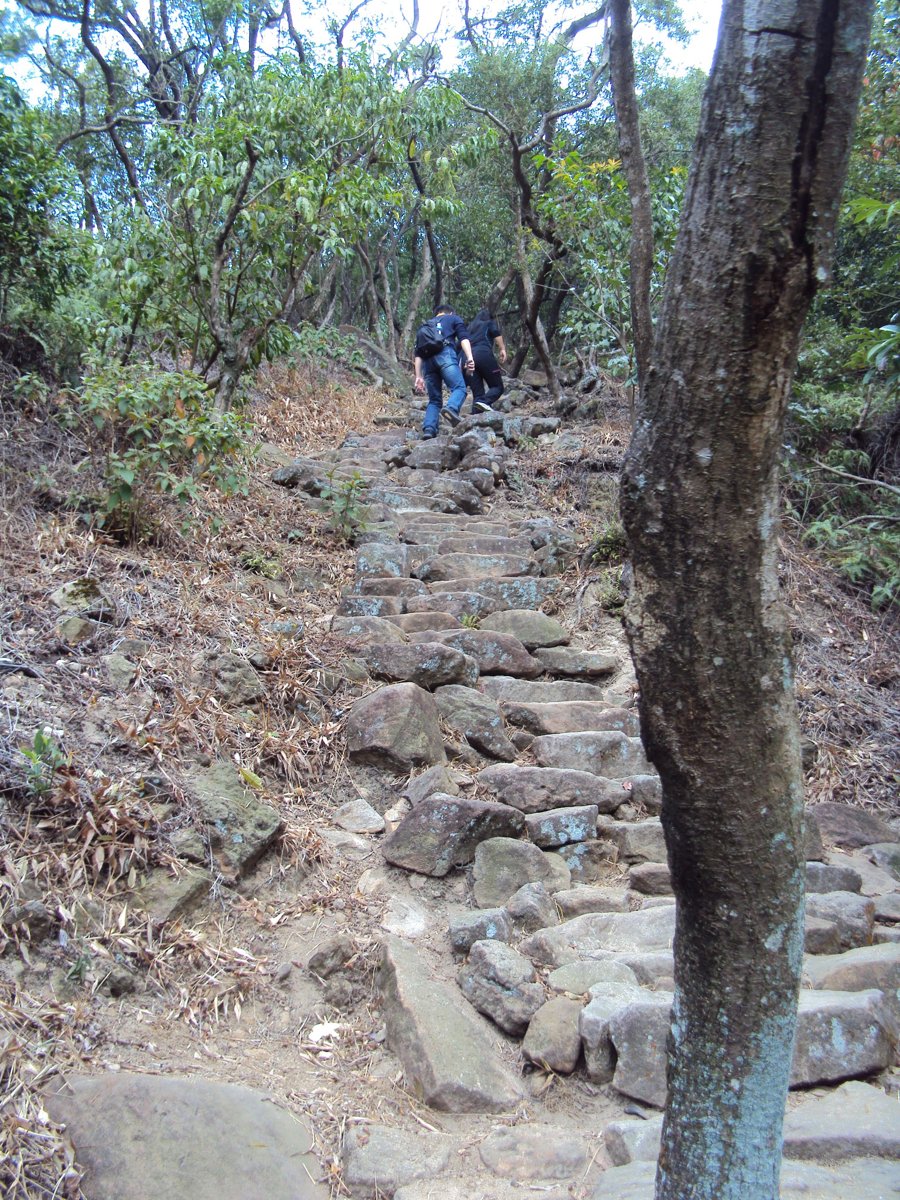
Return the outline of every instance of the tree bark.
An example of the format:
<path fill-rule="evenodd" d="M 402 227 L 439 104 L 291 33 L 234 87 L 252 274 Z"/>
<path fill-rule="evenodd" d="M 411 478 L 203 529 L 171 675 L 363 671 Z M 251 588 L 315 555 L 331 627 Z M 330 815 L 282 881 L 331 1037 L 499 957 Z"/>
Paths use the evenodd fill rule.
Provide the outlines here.
<path fill-rule="evenodd" d="M 654 247 L 650 186 L 640 138 L 638 107 L 636 95 L 630 0 L 610 0 L 609 59 L 618 142 L 629 193 L 631 213 L 630 264 L 629 287 L 632 331 L 637 371 L 638 400 L 648 373 L 653 339 L 650 293 Z"/>
<path fill-rule="evenodd" d="M 778 467 L 783 426 L 801 326 L 814 292 L 828 277 L 836 218 L 861 82 L 872 7 L 870 0 L 727 0 L 675 251 L 669 268 L 642 408 L 623 474 L 622 508 L 635 574 L 625 621 L 639 682 L 642 735 L 663 779 L 663 820 L 677 908 L 674 1009 L 669 1046 L 668 1098 L 656 1184 L 656 1200 L 774 1200 L 778 1195 L 783 1115 L 790 1068 L 803 940 L 804 865 L 800 760 L 788 630 L 777 592 Z"/>

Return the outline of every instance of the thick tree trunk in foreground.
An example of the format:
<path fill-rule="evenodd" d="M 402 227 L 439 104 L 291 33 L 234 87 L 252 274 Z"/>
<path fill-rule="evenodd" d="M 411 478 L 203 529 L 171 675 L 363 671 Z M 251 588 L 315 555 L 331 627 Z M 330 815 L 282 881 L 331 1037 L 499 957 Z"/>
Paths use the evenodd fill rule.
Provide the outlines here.
<path fill-rule="evenodd" d="M 635 572 L 627 625 L 640 684 L 642 729 L 664 784 L 663 818 L 677 905 L 675 1008 L 670 1038 L 669 1091 L 657 1180 L 657 1200 L 775 1200 L 778 1194 L 783 1112 L 789 1075 L 803 937 L 802 790 L 789 641 L 777 581 L 778 467 L 784 417 L 801 325 L 813 294 L 827 274 L 871 19 L 872 0 L 726 0 L 717 54 L 705 102 L 679 237 L 669 272 L 640 416 L 623 477 L 622 506 Z"/>

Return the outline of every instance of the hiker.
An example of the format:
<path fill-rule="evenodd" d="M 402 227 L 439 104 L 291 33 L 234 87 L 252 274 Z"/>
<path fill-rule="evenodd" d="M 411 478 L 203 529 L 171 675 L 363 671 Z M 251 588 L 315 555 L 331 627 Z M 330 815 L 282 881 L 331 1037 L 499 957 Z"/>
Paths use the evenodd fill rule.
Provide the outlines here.
<path fill-rule="evenodd" d="M 469 325 L 469 333 L 475 369 L 469 378 L 469 385 L 472 391 L 472 413 L 491 411 L 494 403 L 503 394 L 504 388 L 500 364 L 507 362 L 507 351 L 500 326 L 487 307 L 482 307 Z M 493 351 L 493 345 L 498 349 L 499 365 Z"/>
<path fill-rule="evenodd" d="M 462 318 L 446 303 L 435 307 L 433 317 L 420 328 L 416 336 L 414 390 L 418 395 L 427 392 L 428 400 L 423 422 L 422 435 L 425 440 L 438 436 L 439 419 L 441 415 L 453 426 L 459 424 L 462 405 L 466 397 L 466 384 L 463 370 L 470 375 L 475 367 L 468 330 Z M 442 409 L 442 386 L 445 382 L 449 390 L 446 407 Z M 462 354 L 463 371 L 460 368 L 460 350 Z"/>

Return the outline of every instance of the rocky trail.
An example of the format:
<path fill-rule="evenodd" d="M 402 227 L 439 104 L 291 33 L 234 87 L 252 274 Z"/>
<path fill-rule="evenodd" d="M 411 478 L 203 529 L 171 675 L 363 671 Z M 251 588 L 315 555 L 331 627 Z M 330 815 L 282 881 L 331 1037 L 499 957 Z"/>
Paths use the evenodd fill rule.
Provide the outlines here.
<path fill-rule="evenodd" d="M 46 1108 L 71 1136 L 88 1200 L 311 1200 L 332 1195 L 403 1200 L 650 1200 L 665 1096 L 665 1045 L 672 1000 L 674 908 L 659 817 L 661 786 L 640 742 L 633 675 L 620 627 L 610 618 L 578 619 L 577 597 L 560 590 L 559 574 L 577 552 L 571 534 L 542 512 L 524 510 L 504 484 L 516 470 L 517 448 L 557 433 L 559 419 L 501 411 L 475 415 L 431 441 L 420 441 L 407 414 L 387 414 L 376 432 L 351 437 L 328 455 L 285 462 L 272 478 L 305 505 L 342 495 L 353 508 L 364 482 L 365 520 L 355 540 L 356 575 L 331 621 L 350 687 L 343 728 L 348 774 L 316 832 L 329 854 L 298 883 L 290 874 L 254 883 L 279 831 L 279 817 L 227 759 L 194 767 L 189 795 L 210 845 L 184 834 L 178 876 L 159 871 L 136 898 L 158 927 L 209 904 L 210 889 L 233 883 L 263 902 L 254 913 L 277 971 L 200 1047 L 175 1023 L 161 1033 L 159 1012 L 128 994 L 116 1001 L 117 1060 L 55 1081 Z M 786 1121 L 782 1197 L 845 1200 L 900 1196 L 900 1075 L 895 1068 L 900 1015 L 900 846 L 896 824 L 849 805 L 823 803 L 808 809 L 806 959 Z M 252 704 L 255 675 L 224 654 L 207 665 Z"/>

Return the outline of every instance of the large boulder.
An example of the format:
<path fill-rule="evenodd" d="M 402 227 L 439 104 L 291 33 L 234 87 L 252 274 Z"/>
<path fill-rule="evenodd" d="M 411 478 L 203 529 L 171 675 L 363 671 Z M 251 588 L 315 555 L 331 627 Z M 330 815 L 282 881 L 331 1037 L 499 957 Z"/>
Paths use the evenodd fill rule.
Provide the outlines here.
<path fill-rule="evenodd" d="M 346 723 L 346 740 L 349 754 L 358 761 L 385 767 L 407 774 L 412 767 L 433 765 L 446 762 L 441 732 L 439 712 L 432 694 L 413 683 L 399 683 L 386 686 L 358 700 L 351 711 Z"/>
<path fill-rule="evenodd" d="M 422 800 L 402 819 L 393 832 L 382 844 L 382 852 L 387 862 L 419 873 L 440 877 L 446 875 L 453 867 L 467 864 L 476 855 L 479 844 L 488 839 L 499 837 L 515 838 L 524 832 L 524 819 L 518 811 L 507 806 L 439 793 L 435 793 Z"/>

